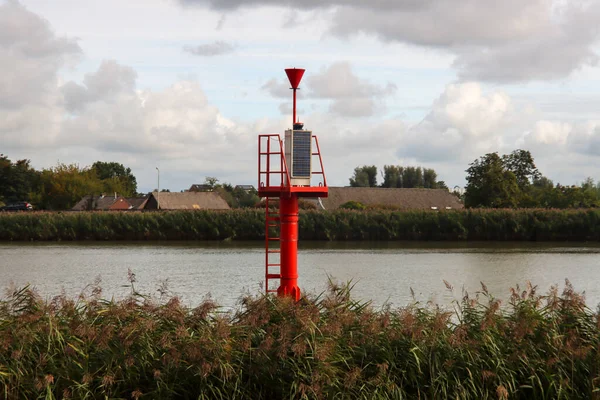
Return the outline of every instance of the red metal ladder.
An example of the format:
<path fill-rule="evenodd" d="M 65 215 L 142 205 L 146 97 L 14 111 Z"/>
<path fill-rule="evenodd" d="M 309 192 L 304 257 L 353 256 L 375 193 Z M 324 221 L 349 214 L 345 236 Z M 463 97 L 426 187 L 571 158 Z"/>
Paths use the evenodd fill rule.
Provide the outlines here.
<path fill-rule="evenodd" d="M 265 197 L 265 250 L 265 289 L 266 293 L 277 293 L 277 288 L 273 289 L 269 284 L 270 280 L 279 280 L 281 276 L 280 273 L 280 230 L 280 219 L 278 206 L 274 213 L 270 209 L 271 205 L 275 204 L 280 205 L 274 201 L 279 201 L 279 198 L 273 198 Z M 269 235 L 271 228 L 273 228 L 277 232 L 275 238 Z M 276 254 L 278 259 L 274 260 L 269 256 Z M 274 243 L 278 243 L 275 247 Z"/>

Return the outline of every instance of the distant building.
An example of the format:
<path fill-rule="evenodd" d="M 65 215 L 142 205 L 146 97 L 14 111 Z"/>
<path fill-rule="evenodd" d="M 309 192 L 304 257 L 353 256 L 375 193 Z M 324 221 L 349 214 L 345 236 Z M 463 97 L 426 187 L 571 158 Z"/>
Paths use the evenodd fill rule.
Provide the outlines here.
<path fill-rule="evenodd" d="M 138 197 L 126 198 L 130 205 L 130 209 L 139 210 L 144 209 L 145 205 L 149 198 L 149 196 L 146 196 L 142 197 Z"/>
<path fill-rule="evenodd" d="M 159 192 L 152 192 L 144 206 L 144 210 L 155 210 L 159 208 L 162 210 L 198 210 L 202 209 L 219 210 L 226 210 L 230 208 L 226 201 L 217 193 L 212 192 L 183 192 L 179 193 Z"/>
<path fill-rule="evenodd" d="M 347 187 L 329 187 L 329 194 L 327 198 L 320 198 L 317 202 L 318 209 L 333 210 L 339 208 L 339 206 L 350 201 L 355 201 L 365 205 L 377 206 L 376 205 L 393 207 L 402 210 L 439 210 L 462 209 L 463 205 L 458 198 L 446 189 L 402 188 Z"/>
<path fill-rule="evenodd" d="M 234 187 L 234 191 L 236 189 L 241 189 L 247 192 L 254 191 L 256 190 L 254 186 L 252 185 L 237 185 Z"/>
<path fill-rule="evenodd" d="M 188 192 L 211 192 L 213 191 L 213 187 L 211 185 L 205 184 L 192 184 L 190 188 L 189 187 Z"/>
<path fill-rule="evenodd" d="M 100 210 L 104 211 L 121 210 L 126 210 L 130 209 L 131 205 L 127 199 L 119 195 L 112 196 L 98 195 L 100 196 L 88 195 L 82 198 L 72 209 L 74 211 L 91 211 Z"/>

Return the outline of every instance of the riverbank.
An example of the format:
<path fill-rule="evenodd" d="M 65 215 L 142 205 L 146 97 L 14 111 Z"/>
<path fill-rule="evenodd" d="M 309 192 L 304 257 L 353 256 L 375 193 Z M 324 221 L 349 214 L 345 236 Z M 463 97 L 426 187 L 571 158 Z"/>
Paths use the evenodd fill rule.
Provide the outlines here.
<path fill-rule="evenodd" d="M 318 296 L 310 295 L 296 304 L 269 296 L 245 296 L 236 311 L 224 312 L 209 300 L 193 308 L 185 307 L 175 298 L 153 299 L 134 293 L 135 276 L 130 275 L 132 296 L 122 301 L 102 300 L 100 288 L 94 286 L 75 300 L 60 296 L 50 301 L 41 300 L 30 289 L 12 290 L 0 304 L 0 380 L 4 398 L 227 398 L 250 399 L 311 398 L 446 398 L 481 399 L 592 398 L 599 389 L 600 341 L 599 315 L 586 307 L 582 298 L 568 283 L 561 294 L 555 288 L 541 297 L 534 287 L 516 288 L 507 304 L 499 304 L 482 284 L 479 300 L 465 296 L 453 312 L 417 303 L 401 308 L 374 308 L 365 303 L 352 300 L 349 287 L 332 285 L 329 291 Z"/>
<path fill-rule="evenodd" d="M 600 241 L 600 210 L 593 209 L 561 210 L 531 209 L 507 210 L 477 210 L 424 211 L 395 211 L 381 210 L 359 211 L 346 210 L 332 211 L 319 211 L 301 210 L 299 220 L 299 235 L 302 240 L 366 240 L 373 241 L 384 240 L 489 241 Z M 264 210 L 243 209 L 226 211 L 113 212 L 42 212 L 0 213 L 0 241 L 15 241 L 134 240 L 264 240 Z"/>

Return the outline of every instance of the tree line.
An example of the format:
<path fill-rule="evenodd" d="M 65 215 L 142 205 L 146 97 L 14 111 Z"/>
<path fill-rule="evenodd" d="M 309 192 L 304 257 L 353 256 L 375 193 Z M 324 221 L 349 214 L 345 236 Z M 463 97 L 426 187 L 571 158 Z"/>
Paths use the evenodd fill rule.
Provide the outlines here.
<path fill-rule="evenodd" d="M 466 208 L 587 208 L 600 206 L 600 182 L 596 183 L 589 177 L 581 185 L 568 185 L 556 184 L 537 169 L 532 154 L 526 150 L 518 149 L 508 154 L 500 155 L 496 152 L 486 154 L 470 163 L 466 173 L 467 184 L 463 192 L 452 192 L 462 199 Z M 383 182 L 378 184 L 378 168 L 374 165 L 365 165 L 355 168 L 349 182 L 351 187 L 416 188 L 448 188 L 444 181 L 438 180 L 436 170 L 424 167 L 385 165 L 381 177 Z"/>
<path fill-rule="evenodd" d="M 137 192 L 137 181 L 130 168 L 116 162 L 109 162 L 97 161 L 90 166 L 81 167 L 76 164 L 59 164 L 51 168 L 36 170 L 27 159 L 12 161 L 5 155 L 0 154 L 0 205 L 26 201 L 32 203 L 36 209 L 49 210 L 66 210 L 71 208 L 83 197 L 87 195 L 111 194 L 116 193 L 121 196 L 128 197 L 144 196 Z M 255 190 L 245 190 L 227 183 L 220 183 L 216 177 L 206 177 L 205 184 L 209 189 L 219 193 L 232 208 L 254 207 L 260 200 Z M 170 192 L 170 189 L 162 189 L 161 192 Z"/>
<path fill-rule="evenodd" d="M 376 165 L 365 166 L 355 168 L 354 173 L 350 180 L 350 187 L 372 187 L 395 188 L 425 188 L 438 189 L 443 188 L 447 189 L 445 182 L 437 180 L 437 174 L 434 169 L 420 167 L 387 165 L 384 166 L 384 170 L 382 175 L 383 181 L 379 186 L 377 180 L 378 171 Z"/>
<path fill-rule="evenodd" d="M 123 196 L 130 197 L 137 195 L 137 181 L 131 170 L 119 163 L 98 161 L 89 166 L 81 167 L 76 164 L 66 164 L 60 163 L 53 167 L 37 170 L 32 167 L 30 160 L 23 159 L 12 162 L 6 155 L 0 154 L 0 203 L 9 204 L 21 201 L 28 201 L 32 203 L 39 209 L 60 210 L 69 209 L 84 196 L 89 194 L 116 193 Z"/>
<path fill-rule="evenodd" d="M 559 183 L 555 184 L 538 170 L 530 151 L 518 149 L 509 154 L 500 156 L 497 152 L 487 154 L 472 162 L 467 170 L 467 184 L 463 198 L 465 207 L 503 208 L 531 208 L 535 207 L 550 208 L 588 208 L 600 206 L 600 182 L 596 184 L 592 178 L 588 178 L 580 185 L 563 186 Z"/>

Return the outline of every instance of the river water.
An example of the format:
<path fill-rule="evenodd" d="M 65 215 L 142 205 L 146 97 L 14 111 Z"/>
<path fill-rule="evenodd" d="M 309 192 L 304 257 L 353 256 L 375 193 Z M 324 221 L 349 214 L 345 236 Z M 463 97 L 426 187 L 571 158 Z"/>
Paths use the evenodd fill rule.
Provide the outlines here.
<path fill-rule="evenodd" d="M 577 291 L 585 292 L 588 306 L 595 308 L 600 301 L 600 244 L 498 243 L 423 243 L 419 242 L 353 243 L 319 243 L 301 242 L 299 253 L 299 283 L 302 290 L 317 293 L 326 289 L 329 277 L 339 283 L 350 281 L 355 285 L 352 293 L 356 299 L 371 300 L 377 305 L 391 302 L 393 306 L 403 306 L 412 302 L 411 287 L 417 301 L 450 305 L 452 300 L 460 298 L 463 288 L 472 294 L 481 288 L 480 281 L 485 283 L 491 293 L 500 298 L 508 298 L 510 288 L 518 284 L 523 287 L 528 280 L 545 292 L 553 285 L 564 287 L 565 279 L 569 279 Z M 43 296 L 49 298 L 63 292 L 70 296 L 76 296 L 97 278 L 101 279 L 104 298 L 120 298 L 129 294 L 128 269 L 136 275 L 136 289 L 142 293 L 156 296 L 159 286 L 166 284 L 171 293 L 180 296 L 186 305 L 195 305 L 208 295 L 225 307 L 234 307 L 243 294 L 260 292 L 264 279 L 264 250 L 262 242 L 240 243 L 193 242 L 177 243 L 85 243 L 0 243 L 0 289 L 31 284 Z M 446 289 L 443 279 L 455 286 L 453 292 Z"/>

